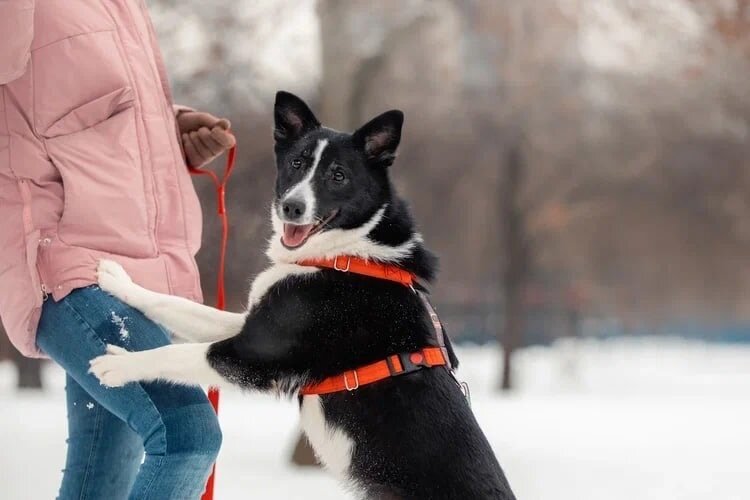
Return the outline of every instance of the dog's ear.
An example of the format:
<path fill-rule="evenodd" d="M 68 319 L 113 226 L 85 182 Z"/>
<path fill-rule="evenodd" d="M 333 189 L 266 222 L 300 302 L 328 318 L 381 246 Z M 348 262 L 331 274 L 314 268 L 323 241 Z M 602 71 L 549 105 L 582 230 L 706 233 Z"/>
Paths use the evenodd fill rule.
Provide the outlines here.
<path fill-rule="evenodd" d="M 400 142 L 402 126 L 404 119 L 403 111 L 395 110 L 390 110 L 378 116 L 357 130 L 353 135 L 353 139 L 355 146 L 362 148 L 366 155 L 368 162 L 386 167 L 391 165 L 395 159 L 397 148 Z"/>
<path fill-rule="evenodd" d="M 280 91 L 276 94 L 274 110 L 274 138 L 276 142 L 285 141 L 289 141 L 297 139 L 306 133 L 321 126 L 320 123 L 304 101 L 293 94 L 284 91 Z"/>

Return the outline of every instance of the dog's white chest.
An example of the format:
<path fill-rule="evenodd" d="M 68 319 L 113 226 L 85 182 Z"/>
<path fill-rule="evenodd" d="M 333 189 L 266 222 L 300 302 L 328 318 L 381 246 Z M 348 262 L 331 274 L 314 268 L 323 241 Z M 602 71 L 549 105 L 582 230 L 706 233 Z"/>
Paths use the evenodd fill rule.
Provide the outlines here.
<path fill-rule="evenodd" d="M 303 396 L 301 408 L 301 425 L 319 459 L 328 469 L 341 478 L 346 477 L 351 463 L 351 457 L 353 449 L 353 442 L 341 429 L 333 428 L 326 423 L 321 398 L 316 395 Z"/>

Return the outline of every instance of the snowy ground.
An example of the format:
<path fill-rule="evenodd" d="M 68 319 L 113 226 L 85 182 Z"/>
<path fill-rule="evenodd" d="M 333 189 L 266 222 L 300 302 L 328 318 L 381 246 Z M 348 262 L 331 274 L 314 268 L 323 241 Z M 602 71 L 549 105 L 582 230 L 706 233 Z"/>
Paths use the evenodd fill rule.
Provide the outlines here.
<path fill-rule="evenodd" d="M 460 373 L 472 385 L 474 410 L 502 463 L 519 499 L 604 500 L 749 499 L 750 495 L 747 468 L 750 445 L 750 347 L 711 345 L 673 340 L 623 340 L 602 342 L 587 341 L 524 350 L 518 357 L 519 390 L 507 397 L 490 393 L 490 382 L 495 380 L 496 350 L 487 348 L 461 348 L 463 367 Z M 341 488 L 323 472 L 297 469 L 287 463 L 297 431 L 296 405 L 256 395 L 244 395 L 224 391 L 220 414 L 226 440 L 219 461 L 217 499 L 348 499 Z M 0 364 L 0 496 L 3 500 L 54 499 L 65 452 L 65 414 L 61 373 L 52 367 L 45 373 L 49 388 L 42 394 L 19 394 L 12 388 L 13 372 L 9 364 Z"/>

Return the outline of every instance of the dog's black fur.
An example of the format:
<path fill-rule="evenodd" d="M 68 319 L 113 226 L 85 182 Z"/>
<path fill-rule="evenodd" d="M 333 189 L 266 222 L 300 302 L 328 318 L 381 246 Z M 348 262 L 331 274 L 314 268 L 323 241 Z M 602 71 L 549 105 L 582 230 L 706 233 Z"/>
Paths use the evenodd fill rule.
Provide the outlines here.
<path fill-rule="evenodd" d="M 273 284 L 251 309 L 241 334 L 213 345 L 208 355 L 210 365 L 229 380 L 244 387 L 270 390 L 276 388 L 293 395 L 301 386 L 377 361 L 395 353 L 407 353 L 434 344 L 434 331 L 426 310 L 416 293 L 402 284 L 326 269 L 312 274 L 292 274 Z M 321 396 L 327 426 L 344 432 L 353 443 L 348 476 L 353 486 L 370 498 L 397 499 L 513 499 L 513 493 L 459 386 L 446 368 L 439 367 L 389 379 L 351 391 Z M 274 209 L 284 223 L 283 197 L 309 173 L 319 141 L 328 140 L 311 181 L 316 200 L 316 220 L 334 216 L 302 248 L 331 231 L 348 231 L 363 227 L 385 206 L 381 219 L 366 236 L 376 249 L 397 247 L 413 242 L 394 263 L 418 276 L 425 284 L 434 278 L 437 260 L 420 242 L 406 204 L 396 195 L 388 175 L 400 138 L 403 115 L 397 111 L 386 112 L 351 135 L 323 128 L 304 102 L 289 93 L 278 93 L 275 110 L 275 136 L 278 173 Z M 453 351 L 448 345 L 454 366 L 458 364 Z M 379 259 L 377 254 L 364 256 Z"/>

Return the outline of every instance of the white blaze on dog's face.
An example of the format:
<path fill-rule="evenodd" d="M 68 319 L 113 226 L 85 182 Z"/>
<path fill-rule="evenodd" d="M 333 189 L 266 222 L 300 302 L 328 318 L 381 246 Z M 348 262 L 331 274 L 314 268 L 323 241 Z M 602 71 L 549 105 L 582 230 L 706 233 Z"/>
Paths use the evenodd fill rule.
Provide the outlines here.
<path fill-rule="evenodd" d="M 328 143 L 328 139 L 319 139 L 311 156 L 307 150 L 303 152 L 302 158 L 296 158 L 292 160 L 292 168 L 301 169 L 305 159 L 309 158 L 310 164 L 303 178 L 286 191 L 278 202 L 276 208 L 280 217 L 284 224 L 284 230 L 282 236 L 282 243 L 289 248 L 295 248 L 303 244 L 313 230 L 322 227 L 320 223 L 335 215 L 334 212 L 324 219 L 316 218 L 316 199 L 313 187 L 316 172 L 321 160 L 324 151 Z"/>
<path fill-rule="evenodd" d="M 277 175 L 272 217 L 275 233 L 271 251 L 288 253 L 287 257 L 301 257 L 337 251 L 345 241 L 361 239 L 377 224 L 392 196 L 387 167 L 393 163 L 400 138 L 404 115 L 399 111 L 389 111 L 375 118 L 352 134 L 343 133 L 323 127 L 304 102 L 292 94 L 281 92 L 276 95 L 274 131 Z"/>

